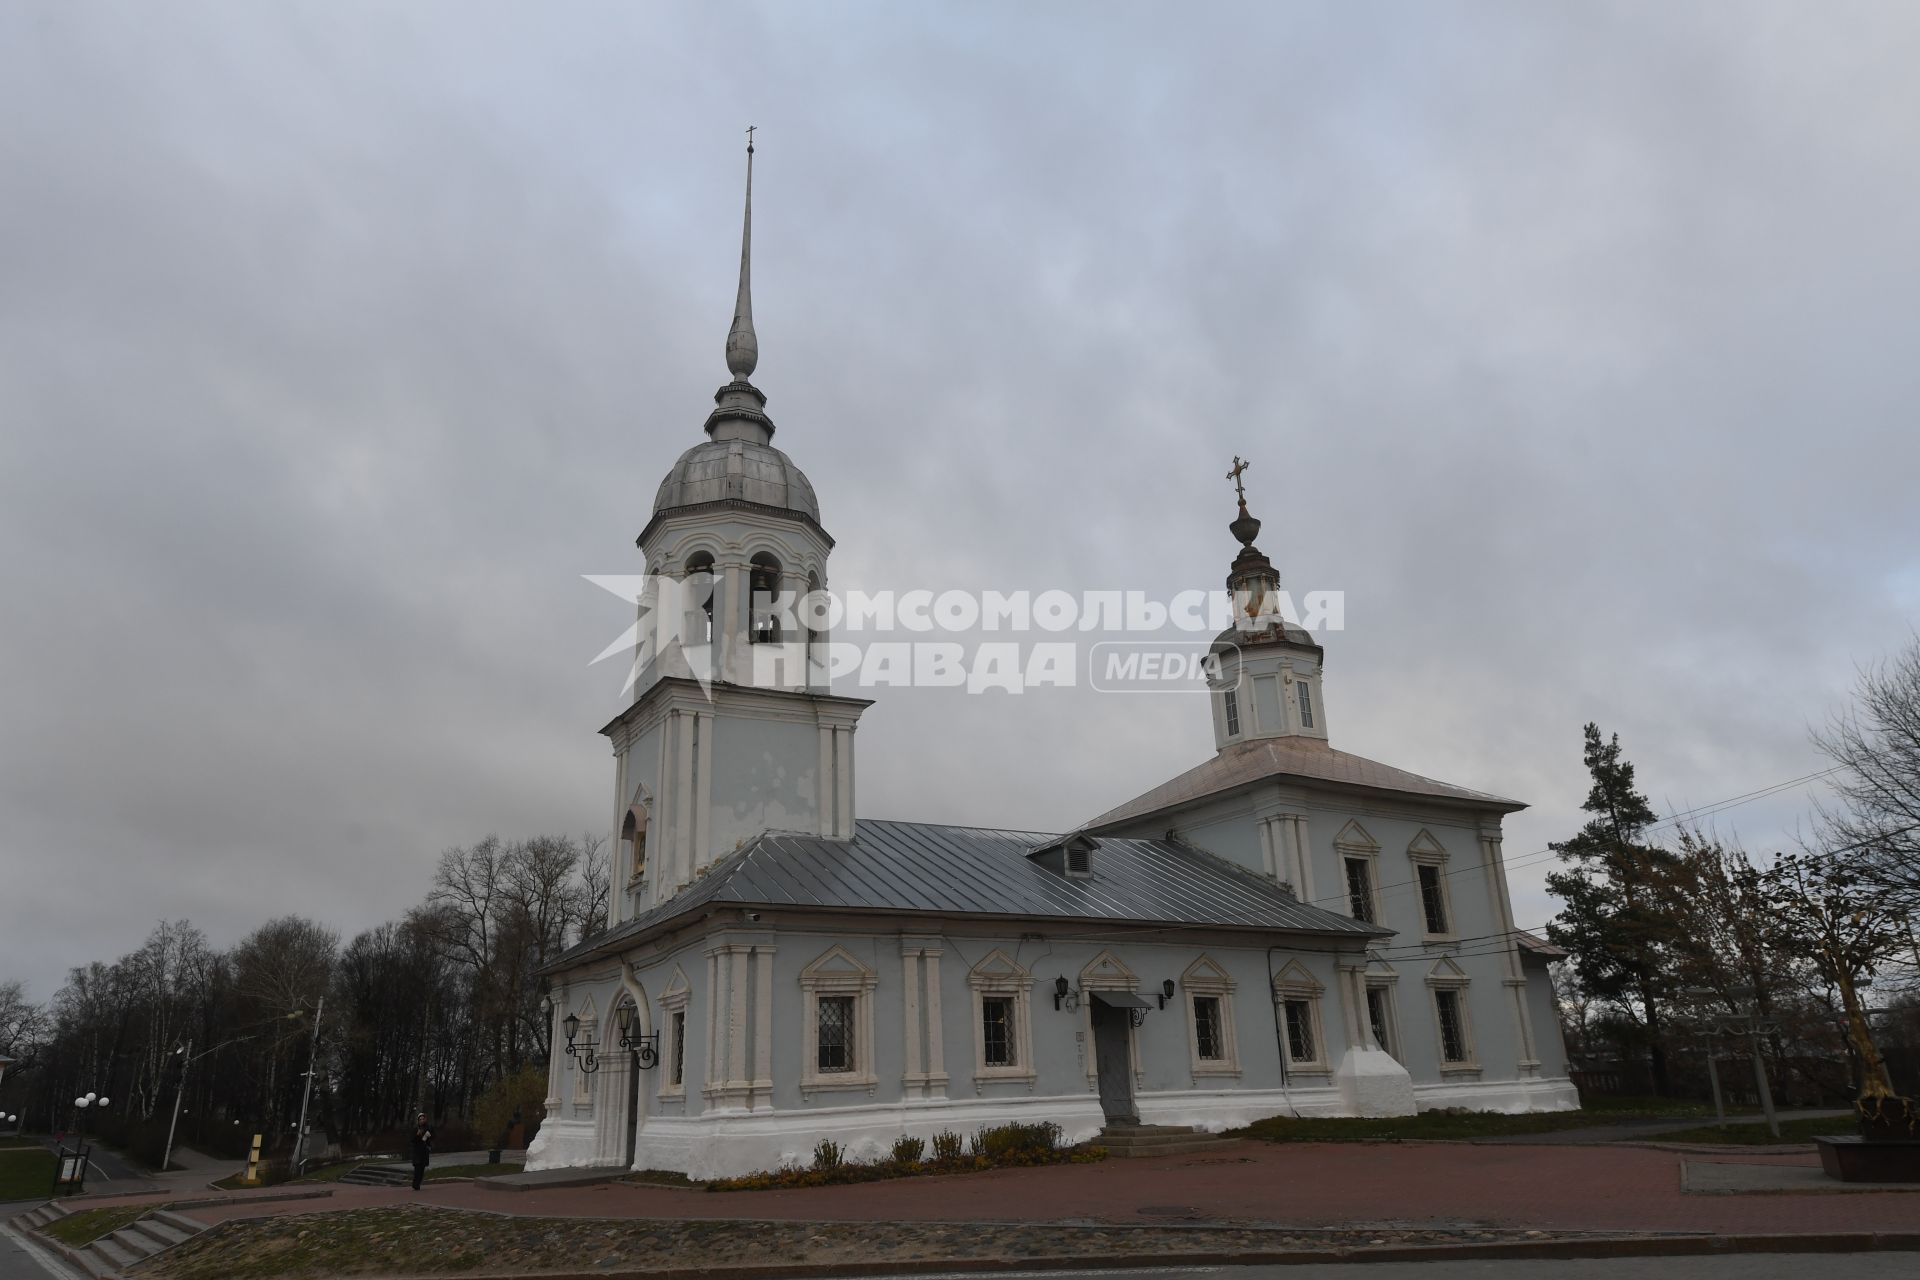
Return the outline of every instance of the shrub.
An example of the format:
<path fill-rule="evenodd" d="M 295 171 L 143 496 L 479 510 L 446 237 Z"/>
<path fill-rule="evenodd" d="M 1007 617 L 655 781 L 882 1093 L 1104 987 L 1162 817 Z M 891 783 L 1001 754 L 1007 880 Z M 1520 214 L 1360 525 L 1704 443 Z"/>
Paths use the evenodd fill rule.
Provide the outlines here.
<path fill-rule="evenodd" d="M 894 1142 L 891 1155 L 894 1162 L 904 1164 L 920 1163 L 925 1150 L 925 1140 L 916 1137 L 902 1136 Z"/>
<path fill-rule="evenodd" d="M 830 1140 L 823 1139 L 816 1146 L 814 1153 L 814 1168 L 824 1171 L 838 1170 L 842 1165 L 844 1152 L 840 1146 Z"/>
<path fill-rule="evenodd" d="M 959 1134 L 951 1131 L 943 1131 L 933 1136 L 932 1143 L 935 1161 L 950 1162 L 959 1159 L 962 1151 L 962 1139 Z"/>
<path fill-rule="evenodd" d="M 1049 1157 L 1057 1150 L 1062 1131 L 1056 1123 L 1044 1122 L 1035 1124 L 1010 1124 L 978 1130 L 973 1139 L 973 1153 L 995 1162 L 1020 1162 Z"/>

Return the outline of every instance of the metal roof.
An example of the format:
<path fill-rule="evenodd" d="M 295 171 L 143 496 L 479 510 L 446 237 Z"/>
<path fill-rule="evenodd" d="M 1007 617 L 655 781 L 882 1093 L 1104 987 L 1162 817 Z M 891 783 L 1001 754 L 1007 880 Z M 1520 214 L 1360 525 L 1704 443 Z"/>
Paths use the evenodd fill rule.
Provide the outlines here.
<path fill-rule="evenodd" d="M 1211 759 L 1084 824 L 1090 830 L 1103 829 L 1271 778 L 1294 778 L 1453 801 L 1511 811 L 1526 808 L 1524 803 L 1434 780 L 1333 748 L 1318 738 L 1290 737 L 1259 739 L 1228 746 Z"/>
<path fill-rule="evenodd" d="M 1044 833 L 862 819 L 849 841 L 779 831 L 765 833 L 722 861 L 673 899 L 569 950 L 547 967 L 549 972 L 628 941 L 709 904 L 952 916 L 957 915 L 1228 928 L 1344 936 L 1361 942 L 1392 933 L 1303 903 L 1262 876 L 1190 845 L 1164 840 L 1095 838 L 1090 874 L 1068 876 L 1029 857 L 1030 851 L 1061 839 Z"/>

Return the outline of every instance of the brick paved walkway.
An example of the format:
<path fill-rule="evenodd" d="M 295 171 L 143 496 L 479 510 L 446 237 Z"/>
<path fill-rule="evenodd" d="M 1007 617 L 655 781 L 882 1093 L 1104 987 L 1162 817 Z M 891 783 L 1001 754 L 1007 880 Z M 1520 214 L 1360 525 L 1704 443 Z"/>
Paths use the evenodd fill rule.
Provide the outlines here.
<path fill-rule="evenodd" d="M 1601 1231 L 1770 1232 L 1920 1230 L 1920 1194 L 1899 1192 L 1852 1195 L 1789 1194 L 1697 1196 L 1681 1192 L 1681 1162 L 1702 1157 L 1640 1148 L 1495 1146 L 1456 1144 L 1272 1144 L 1245 1142 L 1207 1154 L 899 1180 L 842 1187 L 735 1193 L 617 1184 L 503 1194 L 470 1184 L 430 1184 L 423 1192 L 340 1186 L 328 1198 L 252 1205 L 244 1199 L 190 1212 L 207 1223 L 253 1214 L 322 1212 L 359 1206 L 417 1202 L 525 1216 L 844 1221 L 1064 1221 L 1164 1223 L 1199 1220 L 1313 1226 L 1387 1222 L 1475 1222 L 1523 1228 Z M 1813 1164 L 1815 1156 L 1745 1156 L 1729 1152 L 1727 1162 Z"/>

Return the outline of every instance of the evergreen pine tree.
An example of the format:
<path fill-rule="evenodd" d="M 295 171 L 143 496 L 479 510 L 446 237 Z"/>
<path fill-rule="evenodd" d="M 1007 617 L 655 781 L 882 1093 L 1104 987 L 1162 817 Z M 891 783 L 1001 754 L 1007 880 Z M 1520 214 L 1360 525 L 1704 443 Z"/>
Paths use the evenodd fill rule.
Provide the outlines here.
<path fill-rule="evenodd" d="M 1669 907 L 1682 871 L 1678 858 L 1646 841 L 1645 833 L 1657 820 L 1648 800 L 1635 788 L 1634 765 L 1624 759 L 1617 734 L 1604 742 L 1597 724 L 1586 724 L 1584 759 L 1593 783 L 1582 809 L 1593 816 L 1573 838 L 1549 845 L 1568 866 L 1547 876 L 1547 888 L 1566 904 L 1547 931 L 1553 943 L 1567 949 L 1582 986 L 1594 998 L 1614 1005 L 1638 1022 L 1646 1034 L 1653 1089 L 1663 1095 L 1668 1089 L 1667 1065 L 1662 1037 L 1663 1007 L 1671 985 L 1667 956 L 1679 939 L 1676 915 Z"/>

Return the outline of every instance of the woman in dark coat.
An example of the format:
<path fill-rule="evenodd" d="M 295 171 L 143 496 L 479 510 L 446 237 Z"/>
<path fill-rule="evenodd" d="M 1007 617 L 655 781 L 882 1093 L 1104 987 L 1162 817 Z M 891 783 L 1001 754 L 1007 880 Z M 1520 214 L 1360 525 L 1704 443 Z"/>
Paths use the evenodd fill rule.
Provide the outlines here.
<path fill-rule="evenodd" d="M 411 1154 L 413 1170 L 412 1186 L 415 1191 L 420 1189 L 425 1171 L 429 1164 L 433 1134 L 425 1112 L 418 1115 L 411 1141 Z"/>

